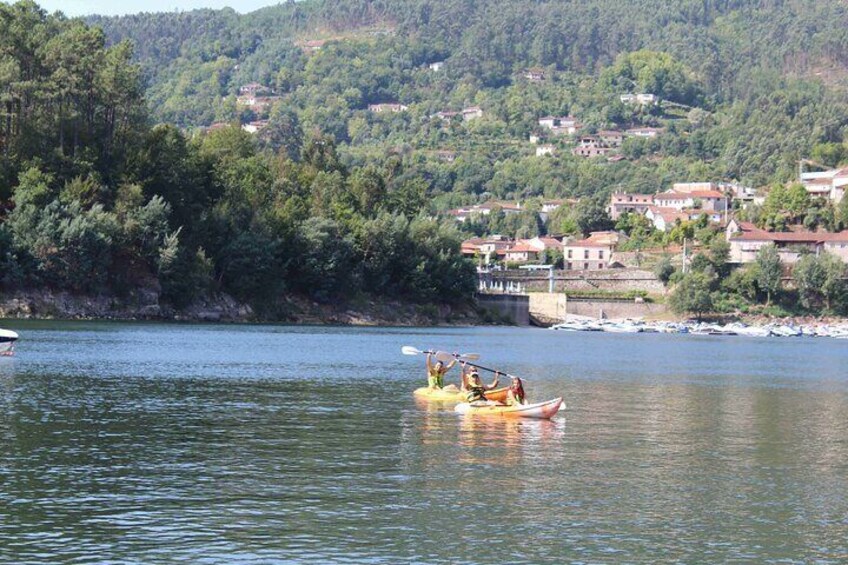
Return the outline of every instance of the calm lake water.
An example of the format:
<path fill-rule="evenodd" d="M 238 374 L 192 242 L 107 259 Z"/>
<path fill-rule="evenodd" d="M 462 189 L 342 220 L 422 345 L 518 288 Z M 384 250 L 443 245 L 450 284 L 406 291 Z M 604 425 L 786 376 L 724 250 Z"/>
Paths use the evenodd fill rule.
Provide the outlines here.
<path fill-rule="evenodd" d="M 848 341 L 566 333 L 528 329 L 417 329 L 35 322 L 1 322 L 23 334 L 16 358 L 0 360 L 0 563 L 582 563 L 847 563 L 848 552 Z M 423 358 L 400 356 L 401 345 L 480 352 L 482 363 L 527 376 L 528 395 L 536 401 L 563 394 L 569 407 L 552 421 L 485 421 L 457 415 L 442 405 L 417 405 L 410 392 L 424 383 Z"/>

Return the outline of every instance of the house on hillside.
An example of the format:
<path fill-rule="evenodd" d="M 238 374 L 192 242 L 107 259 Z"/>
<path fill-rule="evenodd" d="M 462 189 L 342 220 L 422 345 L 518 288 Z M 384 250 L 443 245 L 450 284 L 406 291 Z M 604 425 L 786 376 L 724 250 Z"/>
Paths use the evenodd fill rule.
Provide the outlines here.
<path fill-rule="evenodd" d="M 702 182 L 684 182 L 674 183 L 672 187 L 671 192 L 686 194 L 713 192 L 721 193 L 731 200 L 737 200 L 745 202 L 749 202 L 754 200 L 756 196 L 756 191 L 754 188 L 741 185 L 737 183 L 700 181 Z"/>
<path fill-rule="evenodd" d="M 239 96 L 247 96 L 254 97 L 258 95 L 269 94 L 273 93 L 271 89 L 257 82 L 253 82 L 246 84 L 239 87 Z"/>
<path fill-rule="evenodd" d="M 537 260 L 542 250 L 524 240 L 518 240 L 514 245 L 506 249 L 504 257 L 505 261 L 510 262 L 527 262 Z"/>
<path fill-rule="evenodd" d="M 472 106 L 463 109 L 461 113 L 464 121 L 468 121 L 483 117 L 483 110 L 478 106 Z"/>
<path fill-rule="evenodd" d="M 627 93 L 620 95 L 619 99 L 622 103 L 630 105 L 639 105 L 644 106 L 655 105 L 659 103 L 659 99 L 656 95 L 649 93 Z"/>
<path fill-rule="evenodd" d="M 437 61 L 439 62 L 434 62 L 429 64 L 428 67 L 431 71 L 438 72 L 442 69 L 444 65 L 444 61 Z"/>
<path fill-rule="evenodd" d="M 571 151 L 573 155 L 588 158 L 606 155 L 614 151 L 614 149 L 601 142 L 597 137 L 591 136 L 584 136 Z"/>
<path fill-rule="evenodd" d="M 248 133 L 255 134 L 268 125 L 269 121 L 267 120 L 258 120 L 241 125 L 242 129 Z"/>
<path fill-rule="evenodd" d="M 376 113 L 395 113 L 404 112 L 408 110 L 408 106 L 398 103 L 380 103 L 376 104 L 369 104 L 367 109 L 371 112 Z"/>
<path fill-rule="evenodd" d="M 450 163 L 455 161 L 457 156 L 456 152 L 452 150 L 436 150 L 435 154 L 438 160 L 442 162 L 446 162 Z"/>
<path fill-rule="evenodd" d="M 250 108 L 252 110 L 257 113 L 267 109 L 282 98 L 279 96 L 273 95 L 261 96 L 257 94 L 245 94 L 237 97 L 236 101 L 238 105 Z"/>
<path fill-rule="evenodd" d="M 566 203 L 575 203 L 576 205 L 576 200 L 556 199 L 542 201 L 541 211 L 546 214 L 554 211 Z"/>
<path fill-rule="evenodd" d="M 836 203 L 841 201 L 848 186 L 848 168 L 840 168 L 814 172 L 801 172 L 799 180 L 811 196 L 826 198 Z"/>
<path fill-rule="evenodd" d="M 451 111 L 440 111 L 430 116 L 435 117 L 441 120 L 446 121 L 450 121 L 455 118 L 461 115 L 461 112 Z"/>
<path fill-rule="evenodd" d="M 523 77 L 530 82 L 541 82 L 545 80 L 545 73 L 544 69 L 538 68 L 532 68 L 526 69 L 523 73 Z"/>
<path fill-rule="evenodd" d="M 622 145 L 623 141 L 623 133 L 619 131 L 615 130 L 602 130 L 597 133 L 597 137 L 600 141 L 600 142 L 609 147 L 618 147 Z"/>
<path fill-rule="evenodd" d="M 550 155 L 554 155 L 556 148 L 553 144 L 544 144 L 536 147 L 535 153 L 537 157 L 541 156 Z"/>
<path fill-rule="evenodd" d="M 470 257 L 479 256 L 484 258 L 486 263 L 504 257 L 507 249 L 513 246 L 515 242 L 505 236 L 499 235 L 492 235 L 484 238 L 480 237 L 471 238 L 462 242 L 461 247 L 461 253 L 465 256 Z"/>
<path fill-rule="evenodd" d="M 505 215 L 520 213 L 522 209 L 520 203 L 515 203 L 492 201 L 482 204 L 469 206 L 448 210 L 446 214 L 453 217 L 457 222 L 464 222 L 468 219 L 474 216 L 488 216 L 495 208 L 500 208 Z"/>
<path fill-rule="evenodd" d="M 444 121 L 450 121 L 460 116 L 464 121 L 470 121 L 482 117 L 483 113 L 482 109 L 478 106 L 471 106 L 459 111 L 441 111 L 434 114 L 432 116 Z"/>
<path fill-rule="evenodd" d="M 663 130 L 659 128 L 647 127 L 637 127 L 626 130 L 626 134 L 631 137 L 644 138 L 654 138 L 658 136 Z"/>
<path fill-rule="evenodd" d="M 674 226 L 681 222 L 690 220 L 690 214 L 682 210 L 674 208 L 657 206 L 649 206 L 645 212 L 646 218 L 651 221 L 655 229 L 664 232 L 671 230 Z"/>
<path fill-rule="evenodd" d="M 563 243 L 564 270 L 602 270 L 608 268 L 611 263 L 611 258 L 616 246 L 620 242 L 627 238 L 613 230 L 603 232 L 592 232 L 588 238 Z"/>
<path fill-rule="evenodd" d="M 656 194 L 653 199 L 656 206 L 664 208 L 673 208 L 679 210 L 698 207 L 698 203 L 702 209 L 709 211 L 716 211 L 723 212 L 728 209 L 728 197 L 721 192 L 712 190 L 710 191 L 696 191 L 684 193 L 670 191 Z"/>
<path fill-rule="evenodd" d="M 757 254 L 762 247 L 769 244 L 775 244 L 782 262 L 786 264 L 795 264 L 804 253 L 817 254 L 823 252 L 828 252 L 837 256 L 842 260 L 848 263 L 848 231 L 832 233 L 828 232 L 795 231 L 785 232 L 769 232 L 758 228 L 750 223 L 731 220 L 726 229 L 726 237 L 730 247 L 729 263 L 749 263 L 755 261 Z"/>
<path fill-rule="evenodd" d="M 560 117 L 550 116 L 546 116 L 538 119 L 538 125 L 551 131 L 551 135 L 574 135 L 583 127 L 574 116 L 564 116 Z"/>
<path fill-rule="evenodd" d="M 624 212 L 629 212 L 644 213 L 654 202 L 654 194 L 641 194 L 617 192 L 611 195 L 610 202 L 607 211 L 612 220 L 618 220 Z"/>

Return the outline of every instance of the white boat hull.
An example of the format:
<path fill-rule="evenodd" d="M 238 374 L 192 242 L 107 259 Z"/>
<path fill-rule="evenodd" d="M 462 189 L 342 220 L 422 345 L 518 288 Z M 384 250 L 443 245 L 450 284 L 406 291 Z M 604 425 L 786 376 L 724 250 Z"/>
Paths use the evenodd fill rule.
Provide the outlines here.
<path fill-rule="evenodd" d="M 0 355 L 6 355 L 10 354 L 13 350 L 14 344 L 19 337 L 17 333 L 13 331 L 9 330 L 0 329 Z"/>

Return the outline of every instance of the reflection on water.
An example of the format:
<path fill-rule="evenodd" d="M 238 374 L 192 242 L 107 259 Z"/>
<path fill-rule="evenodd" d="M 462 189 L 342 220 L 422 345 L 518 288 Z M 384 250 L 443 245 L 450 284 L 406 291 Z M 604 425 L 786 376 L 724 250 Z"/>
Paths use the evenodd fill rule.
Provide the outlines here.
<path fill-rule="evenodd" d="M 797 562 L 844 563 L 848 557 L 848 383 L 844 343 L 825 340 L 733 340 L 701 337 L 568 334 L 518 329 L 356 329 L 124 324 L 15 323 L 24 336 L 15 359 L 0 359 L 0 563 L 161 563 L 510 563 Z M 410 392 L 423 382 L 422 359 L 399 356 L 399 347 L 408 344 L 481 352 L 488 363 L 526 376 L 532 401 L 563 394 L 569 407 L 552 421 L 482 419 L 454 414 L 451 404 L 416 402 Z"/>

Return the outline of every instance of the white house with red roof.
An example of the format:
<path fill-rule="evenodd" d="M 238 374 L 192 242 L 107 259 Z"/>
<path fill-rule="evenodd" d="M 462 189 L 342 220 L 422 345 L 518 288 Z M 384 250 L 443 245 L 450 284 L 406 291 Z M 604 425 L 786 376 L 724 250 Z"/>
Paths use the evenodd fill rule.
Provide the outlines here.
<path fill-rule="evenodd" d="M 650 206 L 645 212 L 645 216 L 650 220 L 656 229 L 664 232 L 668 231 L 680 222 L 687 221 L 690 219 L 690 215 L 682 210 L 670 207 Z"/>
<path fill-rule="evenodd" d="M 505 260 L 509 262 L 526 262 L 537 259 L 542 250 L 539 249 L 525 240 L 519 240 L 511 247 L 505 250 Z"/>
<path fill-rule="evenodd" d="M 592 232 L 588 238 L 563 243 L 564 270 L 602 270 L 608 268 L 613 253 L 617 244 L 624 239 L 623 235 L 613 231 L 606 231 L 602 232 Z"/>
<path fill-rule="evenodd" d="M 484 238 L 480 237 L 469 238 L 461 243 L 461 253 L 465 256 L 473 257 L 476 256 L 484 256 L 487 263 L 492 259 L 501 258 L 505 255 L 506 250 L 514 245 L 514 241 L 506 236 L 500 235 L 492 235 Z"/>

